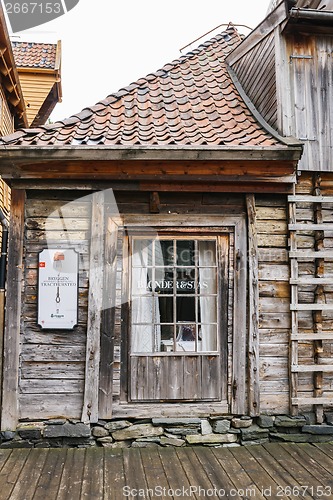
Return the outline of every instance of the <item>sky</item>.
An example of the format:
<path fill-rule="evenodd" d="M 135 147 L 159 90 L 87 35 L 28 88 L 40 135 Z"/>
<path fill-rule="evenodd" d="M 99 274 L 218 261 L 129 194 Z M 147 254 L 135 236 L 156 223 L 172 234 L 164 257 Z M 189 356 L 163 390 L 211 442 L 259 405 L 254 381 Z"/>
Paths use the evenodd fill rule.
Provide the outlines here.
<path fill-rule="evenodd" d="M 12 35 L 10 39 L 19 41 L 54 42 L 62 40 L 62 80 L 63 98 L 62 103 L 57 105 L 51 116 L 52 121 L 66 118 L 103 99 L 108 95 L 153 72 L 199 45 L 204 40 L 223 30 L 223 26 L 200 40 L 191 44 L 194 40 L 220 25 L 231 22 L 236 25 L 245 25 L 253 29 L 265 18 L 270 0 L 239 0 L 235 1 L 215 0 L 196 1 L 190 0 L 171 0 L 161 3 L 154 0 L 129 0 L 115 2 L 111 0 L 80 0 L 78 5 L 65 15 L 38 27 Z M 239 26 L 239 31 L 245 34 L 249 33 L 248 29 Z M 180 52 L 180 48 L 190 45 Z"/>

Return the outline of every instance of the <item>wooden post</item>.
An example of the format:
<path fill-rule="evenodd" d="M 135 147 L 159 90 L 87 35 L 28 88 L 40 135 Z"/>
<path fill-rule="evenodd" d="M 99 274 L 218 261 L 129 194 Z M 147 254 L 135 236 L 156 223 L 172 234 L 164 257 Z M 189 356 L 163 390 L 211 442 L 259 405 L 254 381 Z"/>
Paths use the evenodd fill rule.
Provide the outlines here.
<path fill-rule="evenodd" d="M 260 391 L 259 368 L 259 321 L 258 316 L 259 306 L 258 263 L 258 248 L 256 224 L 255 196 L 252 194 L 246 196 L 247 211 L 248 217 L 248 236 L 249 248 L 248 252 L 249 258 L 249 341 L 248 345 L 249 373 L 249 411 L 251 416 L 256 416 L 260 414 Z"/>
<path fill-rule="evenodd" d="M 8 252 L 7 295 L 6 301 L 7 305 L 5 323 L 4 350 L 3 391 L 2 404 L 1 430 L 15 430 L 19 419 L 18 396 L 19 356 L 21 309 L 21 299 L 23 272 L 24 219 L 25 191 L 13 189 L 11 196 L 11 210 Z"/>
<path fill-rule="evenodd" d="M 246 395 L 246 327 L 247 305 L 246 301 L 247 293 L 246 288 L 247 264 L 246 219 L 242 219 L 235 225 L 235 272 L 233 319 L 234 317 L 233 338 L 233 360 L 232 389 L 232 414 L 247 414 Z"/>
<path fill-rule="evenodd" d="M 292 403 L 298 397 L 298 373 L 293 371 L 291 367 L 298 366 L 298 340 L 295 340 L 298 333 L 298 310 L 293 310 L 292 306 L 297 306 L 298 302 L 298 284 L 291 284 L 291 337 L 289 349 L 289 369 L 290 391 L 290 411 L 292 415 L 298 415 L 298 405 Z M 298 280 L 298 263 L 297 258 L 290 258 L 290 275 L 292 280 Z M 296 216 L 296 203 L 292 201 L 289 205 L 289 220 L 290 224 L 296 224 L 297 217 Z M 290 251 L 292 252 L 297 251 L 297 235 L 296 231 L 290 230 Z"/>
<path fill-rule="evenodd" d="M 318 371 L 313 373 L 314 393 L 314 397 L 322 397 L 323 393 L 323 373 Z M 318 334 L 319 338 L 323 331 L 322 322 L 322 316 L 323 314 L 321 310 L 313 311 L 314 332 Z M 320 364 L 323 353 L 323 344 L 322 340 L 314 340 L 313 348 L 314 362 L 316 364 Z M 317 258 L 315 261 L 315 277 L 320 278 L 324 276 L 325 270 L 324 258 Z M 324 250 L 324 231 L 315 231 L 315 251 L 319 251 Z M 323 224 L 322 207 L 322 203 L 314 203 L 314 223 L 319 224 Z M 325 303 L 325 298 L 324 289 L 323 285 L 318 285 L 315 290 L 315 303 Z M 313 194 L 316 196 L 320 196 L 321 192 L 320 185 L 321 179 L 318 174 L 314 174 L 313 180 L 314 184 L 314 190 Z M 323 405 L 315 405 L 316 423 L 323 423 L 324 417 Z"/>
<path fill-rule="evenodd" d="M 92 194 L 91 229 L 91 235 L 89 273 L 88 315 L 87 326 L 86 357 L 84 399 L 82 415 L 82 421 L 86 423 L 93 423 L 98 421 L 99 372 L 100 360 L 100 336 L 103 300 L 103 287 L 104 283 L 103 276 L 104 253 L 103 249 L 104 245 L 104 192 L 100 192 Z"/>
<path fill-rule="evenodd" d="M 105 240 L 104 277 L 103 310 L 102 312 L 100 369 L 99 374 L 99 418 L 106 419 L 111 418 L 112 414 L 113 380 L 113 350 L 114 350 L 116 293 L 117 259 L 118 224 L 110 217 L 107 224 Z"/>

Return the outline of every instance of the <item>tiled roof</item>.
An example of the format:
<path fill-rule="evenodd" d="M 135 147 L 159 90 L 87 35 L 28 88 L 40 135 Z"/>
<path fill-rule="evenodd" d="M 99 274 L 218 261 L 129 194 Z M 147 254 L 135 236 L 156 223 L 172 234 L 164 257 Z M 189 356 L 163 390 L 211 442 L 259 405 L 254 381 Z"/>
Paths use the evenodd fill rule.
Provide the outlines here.
<path fill-rule="evenodd" d="M 255 119 L 239 95 L 231 79 L 224 61 L 227 54 L 240 43 L 241 39 L 235 28 L 231 26 L 224 32 L 199 46 L 198 48 L 165 66 L 161 69 L 110 95 L 104 100 L 63 121 L 33 129 L 21 130 L 1 140 L 4 144 L 28 146 L 73 145 L 165 146 L 169 145 L 184 146 L 275 146 L 279 142 L 265 130 Z"/>
<path fill-rule="evenodd" d="M 17 67 L 20 68 L 26 67 L 33 68 L 40 68 L 55 69 L 57 45 L 53 44 L 29 42 L 20 42 L 14 41 L 12 44 L 15 61 Z"/>

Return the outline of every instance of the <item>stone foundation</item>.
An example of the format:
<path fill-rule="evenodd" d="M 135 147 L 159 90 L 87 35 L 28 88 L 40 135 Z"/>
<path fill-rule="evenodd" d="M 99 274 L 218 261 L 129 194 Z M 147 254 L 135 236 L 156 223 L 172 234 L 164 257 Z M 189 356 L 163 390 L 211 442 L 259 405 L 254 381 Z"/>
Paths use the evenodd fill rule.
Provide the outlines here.
<path fill-rule="evenodd" d="M 309 413 L 298 417 L 290 417 L 285 415 L 273 416 L 261 416 L 257 418 L 227 416 L 204 418 L 157 418 L 141 420 L 128 419 L 124 420 L 101 421 L 93 425 L 87 425 L 78 421 L 61 419 L 33 422 L 21 422 L 15 431 L 2 431 L 0 448 L 88 447 L 94 446 L 112 448 L 132 448 L 168 446 L 179 447 L 189 446 L 228 447 L 244 446 L 274 442 L 316 443 L 333 442 L 333 413 L 328 413 L 324 424 L 319 425 L 315 424 L 314 414 Z"/>

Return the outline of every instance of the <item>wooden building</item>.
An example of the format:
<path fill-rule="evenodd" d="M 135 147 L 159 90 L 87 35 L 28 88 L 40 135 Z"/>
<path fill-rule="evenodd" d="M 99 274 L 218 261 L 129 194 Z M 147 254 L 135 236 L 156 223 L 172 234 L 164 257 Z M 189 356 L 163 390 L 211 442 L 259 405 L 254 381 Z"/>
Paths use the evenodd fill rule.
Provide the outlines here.
<path fill-rule="evenodd" d="M 62 97 L 61 76 L 61 42 L 59 41 L 55 44 L 48 43 L 26 42 L 13 41 L 13 51 L 19 77 L 26 106 L 26 110 L 29 127 L 35 127 L 46 123 L 57 103 L 61 102 Z"/>
<path fill-rule="evenodd" d="M 332 129 L 328 128 L 327 102 L 318 96 L 315 118 L 314 106 L 304 111 L 295 96 L 297 90 L 304 105 L 313 102 L 308 84 L 292 89 L 293 81 L 304 82 L 308 75 L 305 65 L 315 60 L 290 55 L 309 55 L 304 48 L 328 47 L 332 34 L 331 12 L 314 8 L 303 9 L 282 1 L 250 36 L 243 40 L 233 26 L 190 53 L 64 121 L 30 130 L 21 130 L 1 140 L 1 173 L 12 184 L 12 205 L 4 359 L 2 430 L 15 429 L 20 420 L 48 420 L 60 415 L 87 423 L 123 418 L 144 419 L 163 416 L 276 415 L 316 410 L 318 422 L 333 402 L 331 274 L 332 270 L 332 179 L 331 169 Z M 319 51 L 321 64 L 321 95 L 332 93 L 331 60 Z M 308 123 L 298 117 L 298 112 L 306 113 Z"/>

